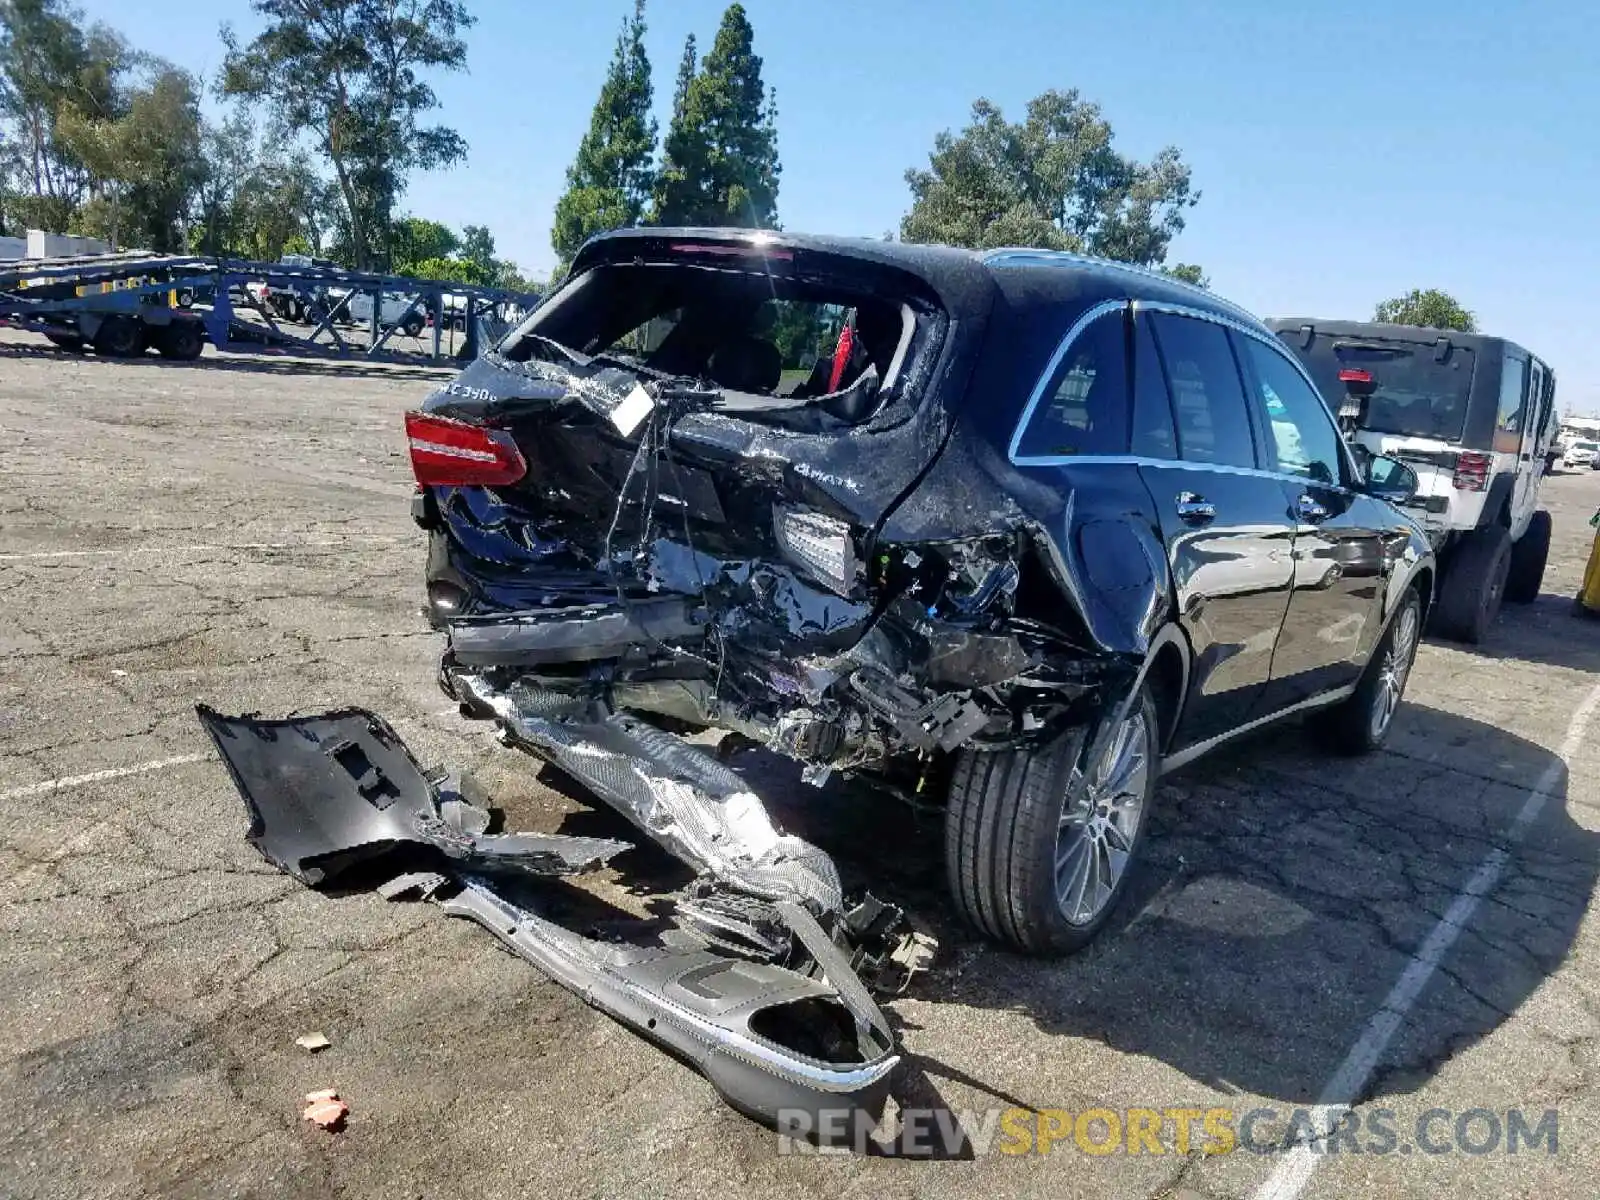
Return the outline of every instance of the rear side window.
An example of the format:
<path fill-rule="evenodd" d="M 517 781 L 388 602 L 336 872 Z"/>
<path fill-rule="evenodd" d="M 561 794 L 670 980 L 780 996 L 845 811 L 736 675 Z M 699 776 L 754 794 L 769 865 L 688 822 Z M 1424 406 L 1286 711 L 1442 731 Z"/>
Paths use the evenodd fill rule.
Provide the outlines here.
<path fill-rule="evenodd" d="M 1129 385 L 1124 311 L 1118 310 L 1097 318 L 1075 338 L 1048 381 L 1013 453 L 1016 459 L 1095 455 L 1119 455 L 1128 453 Z"/>
<path fill-rule="evenodd" d="M 1526 363 L 1523 359 L 1508 355 L 1504 359 L 1493 448 L 1497 452 L 1514 454 L 1520 450 L 1523 427 L 1523 406 Z"/>
<path fill-rule="evenodd" d="M 1257 466 L 1245 394 L 1226 330 L 1216 323 L 1159 312 L 1152 318 L 1172 397 L 1172 406 L 1177 426 L 1179 452 L 1183 460 L 1248 468 Z"/>
<path fill-rule="evenodd" d="M 1136 319 L 1131 446 L 1132 453 L 1138 457 L 1154 459 L 1176 459 L 1178 455 L 1175 425 L 1165 375 L 1151 330 L 1149 314 L 1141 313 Z"/>

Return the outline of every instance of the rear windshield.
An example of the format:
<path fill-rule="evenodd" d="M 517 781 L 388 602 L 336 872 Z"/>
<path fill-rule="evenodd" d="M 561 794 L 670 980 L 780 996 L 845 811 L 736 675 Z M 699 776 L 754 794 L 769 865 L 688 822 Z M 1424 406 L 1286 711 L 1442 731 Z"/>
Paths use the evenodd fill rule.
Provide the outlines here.
<path fill-rule="evenodd" d="M 691 261 L 601 263 L 570 283 L 531 317 L 500 349 L 505 358 L 516 360 L 547 356 L 550 341 L 585 358 L 627 367 L 645 376 L 693 380 L 720 391 L 729 409 L 756 415 L 816 407 L 850 423 L 868 418 L 893 395 L 934 316 L 925 302 L 882 287 L 866 290 L 856 281 L 831 282 L 813 271 L 800 278 L 741 268 L 735 263 Z"/>
<path fill-rule="evenodd" d="M 1344 397 L 1348 385 L 1339 372 L 1365 372 L 1371 376 L 1371 390 L 1361 428 L 1375 432 L 1454 441 L 1461 438 L 1466 420 L 1476 357 L 1471 349 L 1450 345 L 1440 362 L 1440 350 L 1435 341 L 1329 336 L 1318 334 L 1310 349 L 1302 349 L 1296 336 L 1283 338 L 1297 353 L 1320 390 L 1329 398 Z"/>

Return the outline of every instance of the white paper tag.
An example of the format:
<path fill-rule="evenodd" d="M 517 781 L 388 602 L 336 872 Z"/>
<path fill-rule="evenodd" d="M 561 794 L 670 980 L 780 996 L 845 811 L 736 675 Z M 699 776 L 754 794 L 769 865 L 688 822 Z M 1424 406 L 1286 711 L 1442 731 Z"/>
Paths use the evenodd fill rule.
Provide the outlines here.
<path fill-rule="evenodd" d="M 729 830 L 738 843 L 735 853 L 753 860 L 760 859 L 779 844 L 780 838 L 759 798 L 748 792 L 737 792 L 723 801 L 725 819 Z"/>
<path fill-rule="evenodd" d="M 630 436 L 639 425 L 651 413 L 655 402 L 640 384 L 636 384 L 624 399 L 610 414 L 610 418 L 623 436 Z"/>

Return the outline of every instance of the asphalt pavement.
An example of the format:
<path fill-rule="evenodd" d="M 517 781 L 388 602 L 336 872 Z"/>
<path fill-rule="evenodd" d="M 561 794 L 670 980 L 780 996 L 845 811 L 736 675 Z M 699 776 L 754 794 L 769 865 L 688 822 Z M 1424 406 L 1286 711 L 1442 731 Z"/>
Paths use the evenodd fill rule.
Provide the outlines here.
<path fill-rule="evenodd" d="M 1600 627 L 1570 613 L 1600 504 L 1600 472 L 1562 473 L 1544 482 L 1556 532 L 1544 596 L 1505 611 L 1483 648 L 1424 644 L 1389 748 L 1363 761 L 1328 759 L 1299 728 L 1276 729 L 1193 766 L 1162 784 L 1146 859 L 1114 930 L 1071 961 L 1034 963 L 985 947 L 943 905 L 939 824 L 845 786 L 815 792 L 778 764 L 755 764 L 784 823 L 833 850 L 847 878 L 909 905 L 942 939 L 937 967 L 890 1008 L 908 1053 L 894 1107 L 925 1139 L 934 1161 L 802 1152 L 728 1109 L 704 1081 L 510 956 L 475 926 L 364 892 L 318 895 L 278 873 L 244 841 L 245 812 L 192 715 L 194 701 L 273 714 L 358 704 L 384 714 L 424 760 L 475 771 L 514 827 L 628 835 L 625 827 L 456 714 L 432 680 L 440 642 L 419 617 L 422 538 L 407 516 L 410 479 L 400 416 L 447 373 L 210 356 L 197 365 L 73 357 L 15 335 L 0 346 L 0 1009 L 0 1194 L 9 1197 L 828 1197 L 1003 1195 L 1022 1197 L 1593 1197 L 1600 1172 L 1600 927 L 1590 914 L 1600 859 Z M 572 903 L 637 913 L 682 876 L 648 847 L 621 856 Z M 328 1134 L 299 1119 L 305 1092 L 334 1087 L 352 1108 L 343 1131 Z M 1339 1136 L 1283 1153 L 1329 1099 L 1357 1101 Z M 312 1056 L 294 1040 L 316 1030 L 332 1045 Z"/>

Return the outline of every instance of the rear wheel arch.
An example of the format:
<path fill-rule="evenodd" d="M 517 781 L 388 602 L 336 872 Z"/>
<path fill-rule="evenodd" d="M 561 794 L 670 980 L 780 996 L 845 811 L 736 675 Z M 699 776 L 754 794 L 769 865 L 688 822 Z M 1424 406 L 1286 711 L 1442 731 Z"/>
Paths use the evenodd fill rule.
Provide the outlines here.
<path fill-rule="evenodd" d="M 1178 625 L 1166 625 L 1152 639 L 1138 683 L 1148 686 L 1156 711 L 1159 727 L 1159 746 L 1164 750 L 1170 745 L 1177 731 L 1188 689 L 1190 662 L 1187 644 Z"/>
<path fill-rule="evenodd" d="M 1511 502 L 1514 491 L 1516 477 L 1514 472 L 1503 472 L 1492 477 L 1477 524 L 1477 528 L 1498 524 L 1508 529 L 1511 527 Z"/>

